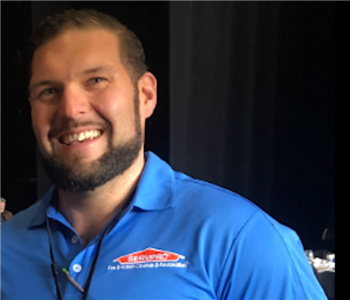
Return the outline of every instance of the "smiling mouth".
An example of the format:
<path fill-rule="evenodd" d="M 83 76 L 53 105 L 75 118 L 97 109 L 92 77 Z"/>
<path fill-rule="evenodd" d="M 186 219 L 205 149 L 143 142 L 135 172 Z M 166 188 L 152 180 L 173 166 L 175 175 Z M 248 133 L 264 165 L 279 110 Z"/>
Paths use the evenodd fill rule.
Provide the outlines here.
<path fill-rule="evenodd" d="M 102 131 L 100 130 L 87 130 L 89 131 L 85 131 L 77 133 L 67 134 L 62 136 L 58 139 L 61 144 L 70 145 L 74 143 L 80 142 L 81 143 L 87 140 L 92 140 L 98 138 L 102 133 Z"/>

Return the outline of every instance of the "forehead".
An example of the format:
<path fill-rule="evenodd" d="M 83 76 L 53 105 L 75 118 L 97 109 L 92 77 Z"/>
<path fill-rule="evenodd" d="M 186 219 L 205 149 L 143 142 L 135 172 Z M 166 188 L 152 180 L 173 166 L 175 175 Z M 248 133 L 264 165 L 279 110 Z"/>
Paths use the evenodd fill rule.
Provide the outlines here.
<path fill-rule="evenodd" d="M 34 54 L 32 64 L 32 77 L 36 76 L 38 72 L 41 73 L 64 70 L 78 71 L 79 67 L 84 69 L 98 65 L 112 64 L 120 67 L 121 64 L 120 55 L 119 39 L 116 34 L 104 29 L 76 29 L 72 30 L 68 30 L 47 42 L 38 48 Z"/>

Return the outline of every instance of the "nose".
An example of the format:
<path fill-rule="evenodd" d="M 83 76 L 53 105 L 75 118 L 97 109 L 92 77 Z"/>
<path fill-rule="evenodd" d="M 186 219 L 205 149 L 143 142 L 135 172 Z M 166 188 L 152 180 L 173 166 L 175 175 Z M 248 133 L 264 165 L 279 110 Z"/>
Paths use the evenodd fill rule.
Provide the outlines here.
<path fill-rule="evenodd" d="M 60 117 L 65 117 L 72 120 L 76 120 L 78 119 L 87 113 L 90 107 L 88 99 L 81 90 L 77 87 L 66 87 L 63 92 L 61 98 L 59 110 Z"/>

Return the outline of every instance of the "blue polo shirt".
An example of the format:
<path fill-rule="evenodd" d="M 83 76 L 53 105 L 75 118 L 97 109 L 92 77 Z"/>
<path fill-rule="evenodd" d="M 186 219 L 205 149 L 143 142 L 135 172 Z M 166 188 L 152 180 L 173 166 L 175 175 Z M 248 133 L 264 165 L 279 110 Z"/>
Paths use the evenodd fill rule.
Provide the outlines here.
<path fill-rule="evenodd" d="M 146 155 L 146 164 L 129 210 L 104 238 L 87 299 L 195 299 L 199 300 L 214 299 L 314 299 L 327 299 L 304 254 L 301 243 L 296 233 L 276 221 L 251 202 L 237 194 L 206 182 L 196 180 L 174 170 L 154 154 L 149 151 Z M 52 196 L 55 191 L 53 186 L 43 198 L 27 209 L 17 214 L 10 220 L 1 225 L 2 242 L 1 249 L 1 299 L 57 299 L 55 281 L 52 274 L 48 238 L 46 230 L 46 217 L 50 218 L 53 250 L 60 271 L 58 277 L 63 299 L 81 299 L 82 293 L 69 282 L 61 268 L 68 269 L 72 277 L 84 288 L 100 236 L 96 237 L 84 248 L 78 235 L 62 214 L 53 207 L 48 208 Z"/>

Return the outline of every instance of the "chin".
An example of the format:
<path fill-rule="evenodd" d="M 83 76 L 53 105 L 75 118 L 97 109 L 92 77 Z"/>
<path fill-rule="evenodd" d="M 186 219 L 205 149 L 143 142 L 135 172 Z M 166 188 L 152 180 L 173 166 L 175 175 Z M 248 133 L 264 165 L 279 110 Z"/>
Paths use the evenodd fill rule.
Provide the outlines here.
<path fill-rule="evenodd" d="M 77 155 L 65 160 L 61 159 L 57 155 L 53 157 L 49 158 L 40 155 L 41 160 L 49 178 L 59 188 L 68 192 L 80 193 L 92 191 L 118 176 L 122 176 L 135 162 L 138 158 L 142 149 L 142 134 L 138 134 L 123 145 L 114 146 L 110 141 L 106 152 L 98 158 L 93 160 L 89 159 L 86 160 Z"/>

